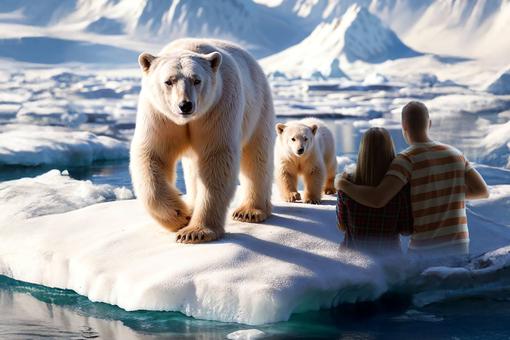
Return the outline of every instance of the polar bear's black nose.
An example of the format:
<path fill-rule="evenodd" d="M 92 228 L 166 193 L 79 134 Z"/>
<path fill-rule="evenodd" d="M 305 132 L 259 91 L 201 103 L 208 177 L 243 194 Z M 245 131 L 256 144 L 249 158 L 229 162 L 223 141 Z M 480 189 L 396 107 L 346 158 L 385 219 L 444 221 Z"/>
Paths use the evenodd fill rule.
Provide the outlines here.
<path fill-rule="evenodd" d="M 297 153 L 300 155 L 304 153 L 304 148 L 301 148 L 297 150 Z"/>
<path fill-rule="evenodd" d="M 179 107 L 181 111 L 181 113 L 186 115 L 191 113 L 193 110 L 193 103 L 190 101 L 183 101 L 179 103 Z"/>

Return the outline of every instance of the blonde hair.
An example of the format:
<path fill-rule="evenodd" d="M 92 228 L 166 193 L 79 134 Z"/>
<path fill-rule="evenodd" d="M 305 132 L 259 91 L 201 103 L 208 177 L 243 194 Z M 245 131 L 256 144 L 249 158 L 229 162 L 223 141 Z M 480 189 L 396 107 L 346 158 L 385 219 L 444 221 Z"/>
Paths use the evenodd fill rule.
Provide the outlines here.
<path fill-rule="evenodd" d="M 386 129 L 378 127 L 367 129 L 361 140 L 360 144 L 356 169 L 354 176 L 354 182 L 360 185 L 377 186 L 381 181 L 388 170 L 391 163 L 395 157 L 395 150 L 392 138 Z"/>

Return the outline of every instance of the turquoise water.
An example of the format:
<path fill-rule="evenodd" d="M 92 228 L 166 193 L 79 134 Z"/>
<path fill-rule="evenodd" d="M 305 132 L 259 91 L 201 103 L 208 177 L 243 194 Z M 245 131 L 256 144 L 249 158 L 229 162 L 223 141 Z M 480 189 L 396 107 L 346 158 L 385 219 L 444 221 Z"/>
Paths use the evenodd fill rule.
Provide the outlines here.
<path fill-rule="evenodd" d="M 388 293 L 376 302 L 345 305 L 332 309 L 296 314 L 289 321 L 255 327 L 266 334 L 268 338 L 287 339 L 299 338 L 303 339 L 326 338 L 351 339 L 509 339 L 510 290 L 503 292 L 499 291 L 497 295 L 446 302 L 419 309 L 411 306 L 410 297 L 395 293 Z M 193 319 L 174 312 L 151 312 L 147 311 L 127 312 L 117 307 L 101 303 L 95 303 L 69 290 L 51 289 L 41 286 L 24 283 L 0 276 L 0 339 L 37 339 L 41 338 L 62 339 L 159 339 L 176 338 L 224 339 L 226 335 L 237 330 L 255 328 L 250 326 Z"/>
<path fill-rule="evenodd" d="M 245 325 L 198 320 L 174 312 L 151 312 L 147 311 L 127 312 L 117 307 L 101 303 L 94 303 L 72 291 L 48 288 L 24 283 L 0 276 L 0 339 L 87 339 L 91 338 L 112 339 L 144 339 L 177 338 L 224 339 L 227 334 L 242 329 L 256 328 L 263 331 L 270 338 L 289 339 L 293 338 L 384 339 L 443 339 L 510 339 L 510 287 L 499 289 L 496 293 L 448 301 L 421 308 L 411 305 L 411 297 L 400 291 L 387 294 L 375 302 L 344 305 L 337 308 L 293 315 L 289 321 L 254 327 Z M 456 118 L 445 119 L 435 123 L 434 136 L 444 142 L 450 143 L 464 151 L 475 162 L 479 157 L 475 142 L 487 132 L 476 127 L 476 119 L 470 116 L 460 122 Z M 126 161 L 96 163 L 89 167 L 60 167 L 61 170 L 68 169 L 71 176 L 78 179 L 87 179 L 97 183 L 131 187 L 127 159 Z M 328 120 L 327 124 L 334 131 L 338 154 L 355 157 L 363 128 L 357 127 L 352 120 Z M 0 169 L 0 181 L 41 174 L 51 169 L 43 167 L 29 168 L 12 167 Z M 490 184 L 510 184 L 510 176 L 503 172 L 496 173 L 480 169 Z M 389 128 L 398 150 L 402 150 L 406 145 L 398 127 L 391 124 Z M 185 190 L 182 178 L 182 170 L 179 166 L 177 186 L 181 191 Z"/>

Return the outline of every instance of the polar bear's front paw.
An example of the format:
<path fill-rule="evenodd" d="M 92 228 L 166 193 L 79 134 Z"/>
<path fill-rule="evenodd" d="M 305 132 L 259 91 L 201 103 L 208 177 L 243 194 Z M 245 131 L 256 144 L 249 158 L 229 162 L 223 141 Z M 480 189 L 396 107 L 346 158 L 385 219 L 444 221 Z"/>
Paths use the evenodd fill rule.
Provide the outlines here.
<path fill-rule="evenodd" d="M 321 198 L 319 195 L 318 197 L 311 195 L 309 195 L 305 193 L 303 202 L 307 204 L 321 204 Z"/>
<path fill-rule="evenodd" d="M 264 221 L 267 217 L 267 215 L 262 209 L 244 207 L 240 207 L 233 212 L 233 219 L 239 221 L 243 222 L 258 223 Z"/>
<path fill-rule="evenodd" d="M 331 187 L 333 188 L 325 188 L 324 193 L 327 195 L 335 195 L 336 193 L 336 192 L 335 188 Z"/>
<path fill-rule="evenodd" d="M 220 238 L 223 234 L 222 232 L 214 231 L 208 228 L 200 226 L 194 226 L 190 225 L 178 231 L 176 235 L 176 242 L 181 243 L 202 243 L 216 240 Z"/>
<path fill-rule="evenodd" d="M 287 202 L 295 202 L 301 200 L 301 196 L 299 192 L 288 192 L 290 193 L 286 194 L 284 200 Z"/>

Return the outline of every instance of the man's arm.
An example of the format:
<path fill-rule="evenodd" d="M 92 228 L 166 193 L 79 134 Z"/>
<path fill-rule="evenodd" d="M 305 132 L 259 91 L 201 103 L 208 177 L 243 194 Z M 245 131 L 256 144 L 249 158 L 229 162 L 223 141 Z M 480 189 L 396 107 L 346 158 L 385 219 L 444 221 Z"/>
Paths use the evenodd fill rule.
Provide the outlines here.
<path fill-rule="evenodd" d="M 357 202 L 369 207 L 375 208 L 379 208 L 383 207 L 404 187 L 405 183 L 400 179 L 392 175 L 386 175 L 377 187 L 357 185 L 349 181 L 343 177 L 338 181 L 338 189 L 343 191 Z"/>
<path fill-rule="evenodd" d="M 478 172 L 478 171 L 472 168 L 465 173 L 466 195 L 466 199 L 470 200 L 483 199 L 489 198 L 489 191 L 486 183 L 482 177 Z"/>

